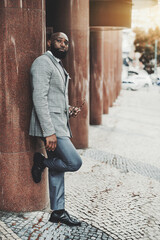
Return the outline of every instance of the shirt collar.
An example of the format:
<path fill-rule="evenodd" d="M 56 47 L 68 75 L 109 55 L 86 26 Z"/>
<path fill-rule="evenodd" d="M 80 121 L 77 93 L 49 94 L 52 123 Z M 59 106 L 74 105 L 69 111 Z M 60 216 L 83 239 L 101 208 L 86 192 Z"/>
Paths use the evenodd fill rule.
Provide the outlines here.
<path fill-rule="evenodd" d="M 60 60 L 61 61 L 60 59 L 54 56 L 50 50 L 46 51 L 53 56 L 59 64 Z"/>

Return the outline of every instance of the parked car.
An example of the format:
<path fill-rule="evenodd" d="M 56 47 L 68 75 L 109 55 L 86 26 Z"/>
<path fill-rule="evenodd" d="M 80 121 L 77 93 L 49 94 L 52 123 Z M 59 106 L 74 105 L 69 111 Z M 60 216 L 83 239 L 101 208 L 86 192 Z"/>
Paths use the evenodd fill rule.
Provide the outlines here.
<path fill-rule="evenodd" d="M 140 87 L 140 86 L 137 81 L 134 81 L 134 79 L 130 79 L 130 77 L 127 78 L 122 81 L 122 89 L 127 90 L 134 90 L 134 91 L 139 89 Z"/>
<path fill-rule="evenodd" d="M 131 76 L 132 80 L 133 78 L 135 82 L 136 80 L 140 86 L 141 87 L 148 87 L 152 85 L 152 82 L 149 76 L 145 75 L 147 76 L 143 75 L 137 75 L 135 76 Z"/>
<path fill-rule="evenodd" d="M 151 78 L 149 76 L 145 71 L 142 71 L 139 73 L 133 71 L 129 71 L 128 74 L 129 76 L 123 80 L 122 81 L 122 89 L 133 90 L 137 90 L 143 87 L 150 87 L 152 84 Z"/>

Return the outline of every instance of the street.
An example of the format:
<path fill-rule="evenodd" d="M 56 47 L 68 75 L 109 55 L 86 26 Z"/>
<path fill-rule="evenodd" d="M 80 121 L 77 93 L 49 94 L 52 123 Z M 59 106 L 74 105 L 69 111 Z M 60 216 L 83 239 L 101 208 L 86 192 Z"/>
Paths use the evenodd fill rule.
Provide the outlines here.
<path fill-rule="evenodd" d="M 98 240 L 102 239 L 111 240 L 160 240 L 160 88 L 153 86 L 149 89 L 145 88 L 137 91 L 128 91 L 122 90 L 120 95 L 107 115 L 103 115 L 103 123 L 99 126 L 90 126 L 89 141 L 89 148 L 84 150 L 78 150 L 83 160 L 83 166 L 77 173 L 66 173 L 66 208 L 71 215 L 83 220 L 81 227 L 68 227 L 64 225 L 53 224 L 48 222 L 49 214 L 49 209 L 37 212 L 17 214 L 0 212 L 0 237 L 3 239 L 20 239 L 24 240 L 31 239 L 63 240 L 67 239 L 88 240 Z"/>

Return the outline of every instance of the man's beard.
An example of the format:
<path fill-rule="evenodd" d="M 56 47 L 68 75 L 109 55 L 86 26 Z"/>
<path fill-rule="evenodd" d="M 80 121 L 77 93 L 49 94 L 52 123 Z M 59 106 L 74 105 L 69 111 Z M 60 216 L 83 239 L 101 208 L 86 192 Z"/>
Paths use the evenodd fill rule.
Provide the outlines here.
<path fill-rule="evenodd" d="M 61 51 L 53 46 L 51 46 L 51 51 L 55 57 L 60 58 L 58 59 L 62 59 L 66 57 L 67 51 Z"/>

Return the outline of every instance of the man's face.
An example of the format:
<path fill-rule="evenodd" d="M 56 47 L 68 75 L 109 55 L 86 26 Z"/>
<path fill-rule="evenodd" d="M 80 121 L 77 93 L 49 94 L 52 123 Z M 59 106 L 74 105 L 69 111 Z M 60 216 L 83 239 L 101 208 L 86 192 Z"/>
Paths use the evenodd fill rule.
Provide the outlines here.
<path fill-rule="evenodd" d="M 62 59 L 66 56 L 69 46 L 69 42 L 68 37 L 64 34 L 61 33 L 57 35 L 52 39 L 51 44 L 51 51 L 55 57 Z"/>

